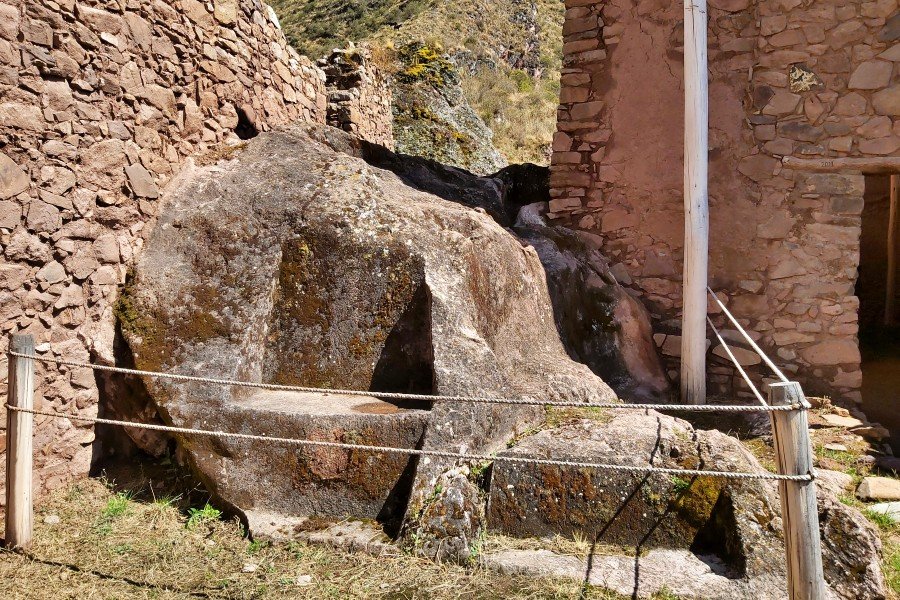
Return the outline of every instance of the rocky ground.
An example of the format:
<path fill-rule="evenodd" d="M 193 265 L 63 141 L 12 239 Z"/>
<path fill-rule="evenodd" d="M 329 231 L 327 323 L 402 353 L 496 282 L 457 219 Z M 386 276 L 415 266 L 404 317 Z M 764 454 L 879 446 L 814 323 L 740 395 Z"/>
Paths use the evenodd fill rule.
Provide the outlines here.
<path fill-rule="evenodd" d="M 140 473 L 113 467 L 108 479 L 89 479 L 57 492 L 43 502 L 36 517 L 35 545 L 27 556 L 0 551 L 0 596 L 19 599 L 152 598 L 167 600 L 194 598 L 239 599 L 262 598 L 379 598 L 395 600 L 421 598 L 438 600 L 459 598 L 492 599 L 584 598 L 590 600 L 624 600 L 623 596 L 573 579 L 504 574 L 490 569 L 441 564 L 399 553 L 376 556 L 362 552 L 349 553 L 329 545 L 301 540 L 286 545 L 249 541 L 239 523 L 206 504 L 207 496 L 188 479 L 182 479 L 170 465 L 155 463 Z M 588 547 L 558 539 L 546 542 L 547 547 L 581 554 Z M 521 542 L 495 536 L 485 542 L 492 550 L 523 546 Z M 654 600 L 675 600 L 675 596 L 661 594 Z"/>

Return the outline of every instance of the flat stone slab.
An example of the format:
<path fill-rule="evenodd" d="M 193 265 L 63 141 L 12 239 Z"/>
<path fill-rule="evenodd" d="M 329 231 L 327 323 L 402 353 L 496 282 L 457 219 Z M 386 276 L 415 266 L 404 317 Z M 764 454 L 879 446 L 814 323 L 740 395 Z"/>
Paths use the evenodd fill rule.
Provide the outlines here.
<path fill-rule="evenodd" d="M 880 500 L 895 501 L 900 500 L 900 479 L 870 476 L 864 478 L 858 487 L 856 493 L 857 497 L 862 500 Z"/>
<path fill-rule="evenodd" d="M 773 575 L 734 579 L 727 577 L 723 568 L 714 557 L 698 556 L 686 550 L 653 549 L 640 557 L 596 554 L 587 559 L 557 554 L 547 550 L 509 550 L 486 554 L 481 559 L 483 566 L 508 574 L 566 578 L 581 581 L 610 590 L 630 598 L 649 599 L 666 590 L 673 597 L 710 600 L 750 599 L 755 600 L 780 600 L 787 597 L 784 578 Z M 829 588 L 825 598 L 838 598 Z"/>
<path fill-rule="evenodd" d="M 313 515 L 341 519 L 348 516 L 385 522 L 402 518 L 415 463 L 414 458 L 405 454 L 310 446 L 226 438 L 192 438 L 185 440 L 202 467 L 198 472 L 218 474 L 205 483 L 213 488 L 218 496 L 244 514 L 253 533 L 266 536 L 302 523 L 302 517 Z M 210 400 L 182 404 L 178 416 L 212 429 L 274 437 L 410 449 L 419 447 L 429 414 L 428 410 L 405 408 L 368 396 L 262 390 L 219 402 L 212 410 Z"/>
<path fill-rule="evenodd" d="M 869 511 L 876 513 L 885 515 L 892 519 L 895 522 L 900 522 L 900 501 L 895 502 L 890 502 L 880 503 L 869 507 Z"/>
<path fill-rule="evenodd" d="M 853 417 L 836 415 L 837 414 L 827 414 L 822 416 L 827 426 L 848 428 L 857 427 L 864 425 L 862 421 Z"/>

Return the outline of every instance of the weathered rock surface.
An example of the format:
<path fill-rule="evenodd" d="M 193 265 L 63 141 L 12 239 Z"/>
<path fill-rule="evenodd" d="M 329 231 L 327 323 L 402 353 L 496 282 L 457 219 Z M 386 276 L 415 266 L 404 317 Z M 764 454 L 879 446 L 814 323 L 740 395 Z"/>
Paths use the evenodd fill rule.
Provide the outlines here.
<path fill-rule="evenodd" d="M 857 489 L 856 493 L 857 497 L 863 500 L 888 501 L 900 500 L 900 480 L 892 478 L 884 477 L 869 476 L 864 478 Z"/>
<path fill-rule="evenodd" d="M 358 152 L 359 144 L 338 130 L 308 125 L 291 131 L 259 135 L 229 160 L 213 166 L 186 170 L 167 191 L 165 210 L 118 308 L 123 330 L 139 368 L 208 373 L 258 381 L 362 389 L 595 401 L 612 401 L 616 394 L 586 368 L 567 358 L 554 324 L 543 270 L 536 252 L 519 241 L 487 215 L 406 186 L 401 178 L 341 151 Z M 309 495 L 309 486 L 327 488 L 332 474 L 299 469 L 295 465 L 312 465 L 317 453 L 297 447 L 270 461 L 267 469 L 250 469 L 257 450 L 210 441 L 184 443 L 192 462 L 220 499 L 241 510 L 298 512 L 309 510 L 341 516 L 363 510 L 338 498 L 333 503 L 311 506 L 312 500 L 275 497 Z M 305 416 L 263 407 L 258 396 L 247 396 L 230 389 L 147 383 L 165 421 L 180 425 L 207 426 L 213 421 L 224 429 L 304 437 Z M 440 402 L 431 409 L 420 446 L 447 450 L 491 451 L 538 418 L 540 408 Z M 334 425 L 319 433 L 324 439 L 376 443 L 382 433 Z M 417 468 L 416 490 L 424 498 L 448 465 L 424 460 Z M 348 451 L 325 453 L 343 479 L 342 465 L 376 459 Z M 362 470 L 377 477 L 380 495 L 389 477 Z M 321 398 L 329 410 L 337 410 L 335 399 Z M 250 493 L 270 486 L 279 493 Z M 410 435 L 396 441 L 410 445 Z"/>
<path fill-rule="evenodd" d="M 427 157 L 483 175 L 495 172 L 506 165 L 506 161 L 492 144 L 493 133 L 469 105 L 463 93 L 456 67 L 447 59 L 426 46 L 414 43 L 400 49 L 398 53 L 401 69 L 393 85 L 394 103 L 394 138 L 397 151 L 405 154 Z"/>
<path fill-rule="evenodd" d="M 713 587 L 695 597 L 712 598 L 744 597 L 751 589 L 765 598 L 782 598 L 782 585 L 772 583 L 784 577 L 784 552 L 780 503 L 776 486 L 770 482 L 702 477 L 677 477 L 503 463 L 494 463 L 489 500 L 488 527 L 515 536 L 550 535 L 583 535 L 599 544 L 622 547 L 639 554 L 646 549 L 689 549 L 709 564 L 717 564 Z M 551 457 L 562 460 L 709 470 L 755 472 L 763 471 L 758 462 L 737 440 L 719 432 L 694 429 L 686 422 L 666 415 L 613 409 L 588 420 L 534 434 L 501 455 Z M 836 501 L 827 489 L 819 488 L 819 505 L 826 579 L 838 598 L 883 598 L 886 587 L 879 566 L 880 539 L 862 514 Z"/>
<path fill-rule="evenodd" d="M 641 303 L 622 288 L 610 271 L 608 261 L 598 252 L 599 244 L 593 235 L 560 227 L 547 227 L 535 222 L 528 224 L 521 223 L 514 229 L 518 235 L 536 249 L 545 268 L 557 326 L 565 347 L 572 358 L 589 366 L 593 372 L 599 375 L 621 396 L 633 401 L 662 401 L 668 399 L 669 385 L 654 343 L 649 316 Z"/>

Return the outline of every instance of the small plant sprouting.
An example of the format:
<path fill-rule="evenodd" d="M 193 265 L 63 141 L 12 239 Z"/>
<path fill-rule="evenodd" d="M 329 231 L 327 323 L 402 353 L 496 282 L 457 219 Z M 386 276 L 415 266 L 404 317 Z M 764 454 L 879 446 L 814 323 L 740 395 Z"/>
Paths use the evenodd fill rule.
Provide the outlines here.
<path fill-rule="evenodd" d="M 222 515 L 221 511 L 213 507 L 207 502 L 203 507 L 198 509 L 193 507 L 189 509 L 188 514 L 187 527 L 192 528 L 197 525 L 211 521 L 219 520 Z"/>
<path fill-rule="evenodd" d="M 691 482 L 687 480 L 681 478 L 677 476 L 673 476 L 671 479 L 674 489 L 675 493 L 679 495 L 687 491 L 691 487 Z"/>
<path fill-rule="evenodd" d="M 131 492 L 119 492 L 110 498 L 101 513 L 101 516 L 105 519 L 111 519 L 123 515 L 129 510 L 132 497 Z"/>

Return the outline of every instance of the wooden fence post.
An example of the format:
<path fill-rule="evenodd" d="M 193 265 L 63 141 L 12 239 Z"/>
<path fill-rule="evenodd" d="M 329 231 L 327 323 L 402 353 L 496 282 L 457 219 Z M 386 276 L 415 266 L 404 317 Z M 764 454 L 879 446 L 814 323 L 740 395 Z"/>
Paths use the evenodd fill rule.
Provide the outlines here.
<path fill-rule="evenodd" d="M 823 572 L 819 523 L 815 481 L 779 481 L 786 555 L 789 598 L 793 600 L 821 600 L 825 598 L 825 584 Z M 805 410 L 787 412 L 771 412 L 775 448 L 779 474 L 804 475 L 813 473 L 813 454 L 809 438 L 808 417 Z M 798 382 L 769 384 L 770 405 L 780 405 L 799 404 L 809 407 Z"/>
<path fill-rule="evenodd" d="M 7 410 L 6 484 L 5 548 L 27 550 L 31 547 L 33 524 L 32 470 L 33 452 L 33 414 Z M 8 364 L 8 390 L 7 401 L 9 405 L 27 409 L 33 409 L 34 379 L 34 359 L 10 356 Z M 29 335 L 15 335 L 10 338 L 9 351 L 34 356 L 34 339 Z"/>

